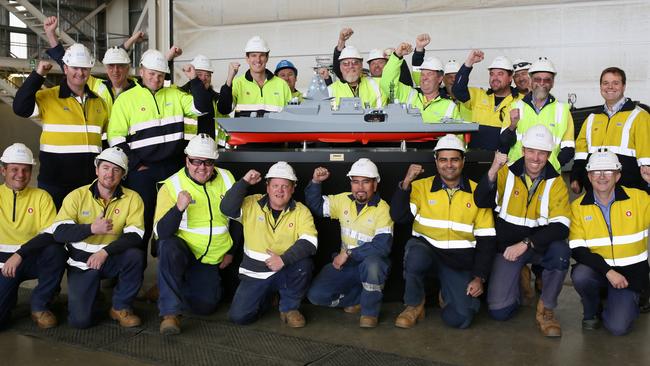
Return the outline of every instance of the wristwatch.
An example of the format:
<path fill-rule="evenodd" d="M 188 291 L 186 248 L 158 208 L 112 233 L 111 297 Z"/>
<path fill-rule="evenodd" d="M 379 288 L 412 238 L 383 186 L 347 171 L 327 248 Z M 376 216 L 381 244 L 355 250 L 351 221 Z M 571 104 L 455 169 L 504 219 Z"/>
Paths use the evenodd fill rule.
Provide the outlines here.
<path fill-rule="evenodd" d="M 534 250 L 534 245 L 531 239 L 527 237 L 523 239 L 522 238 L 522 243 L 523 243 L 529 248 L 533 248 Z"/>

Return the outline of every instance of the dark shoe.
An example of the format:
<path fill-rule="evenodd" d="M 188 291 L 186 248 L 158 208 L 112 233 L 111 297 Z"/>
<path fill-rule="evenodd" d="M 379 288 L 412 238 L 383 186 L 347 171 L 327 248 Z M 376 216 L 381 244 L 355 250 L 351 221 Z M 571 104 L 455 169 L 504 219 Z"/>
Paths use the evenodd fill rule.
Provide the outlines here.
<path fill-rule="evenodd" d="M 181 331 L 180 324 L 180 320 L 179 316 L 175 315 L 164 315 L 160 325 L 160 333 L 165 336 L 179 334 Z"/>
<path fill-rule="evenodd" d="M 31 318 L 39 328 L 44 329 L 48 329 L 54 327 L 58 324 L 56 316 L 52 312 L 48 311 L 39 311 L 31 313 Z"/>
<path fill-rule="evenodd" d="M 300 328 L 305 326 L 306 322 L 304 316 L 297 310 L 291 310 L 287 312 L 281 312 L 280 314 L 281 320 L 285 323 L 290 327 L 295 328 Z"/>
<path fill-rule="evenodd" d="M 600 319 L 599 321 L 598 317 L 593 317 L 595 318 L 582 320 L 582 329 L 585 330 L 595 330 L 600 328 L 601 324 Z"/>
<path fill-rule="evenodd" d="M 111 319 L 118 321 L 120 326 L 127 328 L 134 327 L 141 325 L 141 320 L 138 316 L 133 313 L 133 311 L 128 309 L 116 310 L 112 307 L 109 312 Z"/>

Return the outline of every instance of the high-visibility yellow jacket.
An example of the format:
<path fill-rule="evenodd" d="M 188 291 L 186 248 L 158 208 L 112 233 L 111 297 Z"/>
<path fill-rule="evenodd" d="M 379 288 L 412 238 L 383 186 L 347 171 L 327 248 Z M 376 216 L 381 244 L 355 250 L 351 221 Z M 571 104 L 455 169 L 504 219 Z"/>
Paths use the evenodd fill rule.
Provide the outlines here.
<path fill-rule="evenodd" d="M 385 98 L 381 92 L 379 84 L 376 80 L 371 77 L 362 76 L 359 82 L 355 93 L 347 82 L 345 82 L 340 79 L 328 86 L 328 90 L 329 96 L 335 98 L 335 104 L 338 106 L 340 102 L 340 98 L 346 98 L 359 97 L 364 105 L 366 104 L 372 108 L 381 107 L 386 104 Z"/>
<path fill-rule="evenodd" d="M 235 113 L 235 117 L 242 116 L 247 116 L 252 112 L 278 112 L 282 110 L 284 106 L 288 104 L 292 97 L 292 93 L 287 83 L 282 79 L 276 76 L 270 71 L 266 69 L 266 81 L 261 87 L 252 77 L 249 69 L 246 73 L 235 78 L 232 83 L 232 94 L 233 106 Z"/>
<path fill-rule="evenodd" d="M 157 235 L 159 222 L 177 202 L 178 194 L 182 191 L 186 191 L 192 196 L 192 201 L 183 214 L 175 235 L 184 241 L 198 261 L 208 264 L 218 264 L 223 260 L 223 256 L 231 249 L 233 241 L 228 231 L 228 219 L 219 209 L 222 197 L 235 181 L 231 173 L 227 169 L 216 168 L 214 177 L 204 184 L 199 184 L 188 175 L 185 167 L 164 181 L 162 187 L 158 193 L 154 221 L 154 231 Z"/>
<path fill-rule="evenodd" d="M 572 216 L 569 240 L 569 244 L 572 249 L 573 257 L 580 263 L 587 265 L 603 275 L 613 269 L 626 277 L 631 288 L 640 291 L 648 282 L 648 229 L 650 225 L 650 198 L 646 192 L 637 189 L 624 187 L 617 185 L 614 194 L 614 201 L 610 208 L 610 226 L 608 227 L 602 212 L 595 202 L 593 191 L 589 190 L 571 204 Z"/>

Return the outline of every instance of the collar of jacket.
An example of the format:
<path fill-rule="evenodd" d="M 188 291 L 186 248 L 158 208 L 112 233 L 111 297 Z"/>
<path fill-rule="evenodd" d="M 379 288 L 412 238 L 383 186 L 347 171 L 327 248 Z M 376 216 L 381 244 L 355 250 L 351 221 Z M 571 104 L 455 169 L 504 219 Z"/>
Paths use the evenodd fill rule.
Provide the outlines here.
<path fill-rule="evenodd" d="M 76 95 L 72 92 L 67 83 L 67 82 L 66 78 L 63 78 L 60 83 L 59 95 L 58 96 L 59 98 L 64 99 L 70 97 L 75 97 Z M 84 86 L 84 91 L 88 98 L 98 98 L 98 96 L 93 92 L 89 88 L 87 82 Z"/>
<path fill-rule="evenodd" d="M 522 157 L 512 164 L 509 169 L 517 178 L 523 175 L 525 170 L 524 157 Z M 551 163 L 547 161 L 544 168 L 541 173 L 542 179 L 546 180 L 554 178 L 560 176 L 555 170 Z"/>
<path fill-rule="evenodd" d="M 522 99 L 522 101 L 529 105 L 529 106 L 535 110 L 536 110 L 536 108 L 533 103 L 533 101 L 532 92 L 527 93 Z M 540 110 L 553 103 L 556 101 L 555 97 L 551 94 L 549 94 L 548 98 L 548 102 L 544 104 Z"/>
<path fill-rule="evenodd" d="M 216 169 L 217 168 L 213 168 L 213 173 L 209 179 L 204 183 L 200 183 L 197 181 L 191 176 L 189 171 L 187 167 L 185 167 L 184 170 L 184 174 L 194 183 L 200 186 L 204 186 L 207 183 L 212 181 L 217 178 L 218 173 Z"/>
<path fill-rule="evenodd" d="M 269 208 L 269 210 L 272 210 L 270 206 L 269 201 L 268 194 L 264 194 L 258 201 L 258 203 L 263 210 L 265 206 Z M 282 211 L 286 211 L 287 209 L 292 210 L 294 210 L 296 206 L 296 201 L 292 198 L 291 198 L 287 205 L 287 207 Z"/>
<path fill-rule="evenodd" d="M 97 179 L 95 179 L 90 186 L 89 189 L 95 199 L 99 199 L 100 195 L 98 187 L 98 183 Z M 112 197 L 118 199 L 116 198 L 120 198 L 123 196 L 123 192 L 121 184 L 118 184 L 118 185 L 115 190 Z"/>
<path fill-rule="evenodd" d="M 430 192 L 435 192 L 439 190 L 443 189 L 443 182 L 439 175 L 435 175 L 432 182 L 431 188 Z M 468 193 L 472 193 L 471 185 L 470 185 L 469 181 L 465 176 L 461 176 L 461 178 L 459 182 L 460 187 L 460 191 L 461 190 Z"/>
<path fill-rule="evenodd" d="M 367 203 L 368 206 L 373 206 L 377 207 L 381 199 L 379 194 L 377 193 L 379 192 L 375 192 L 371 198 Z M 351 201 L 355 201 L 356 202 L 354 197 L 353 194 L 349 194 L 348 197 Z"/>
<path fill-rule="evenodd" d="M 617 113 L 622 112 L 631 111 L 635 109 L 636 107 L 636 103 L 634 103 L 631 99 L 626 97 L 625 102 L 621 108 Z M 604 110 L 606 107 L 605 103 L 602 110 L 598 113 L 596 114 L 606 114 Z"/>
<path fill-rule="evenodd" d="M 136 79 L 132 78 L 127 78 L 127 83 L 126 87 L 122 90 L 122 92 L 128 90 L 132 88 L 136 85 Z M 108 87 L 109 90 L 111 90 L 111 95 L 112 93 L 112 89 L 113 85 L 109 78 L 103 81 L 103 84 Z"/>
<path fill-rule="evenodd" d="M 518 88 L 510 86 L 511 94 L 514 100 L 519 94 Z M 488 88 L 488 89 L 486 92 L 487 95 L 490 95 L 494 93 L 494 91 L 490 88 Z"/>
<path fill-rule="evenodd" d="M 623 201 L 629 199 L 629 196 L 625 192 L 623 188 L 620 184 L 616 184 L 614 190 L 614 202 L 619 201 Z M 585 194 L 581 202 L 580 201 L 580 205 L 588 205 L 595 204 L 593 189 L 588 189 L 590 190 L 586 190 Z"/>
<path fill-rule="evenodd" d="M 266 69 L 265 70 L 266 80 L 268 81 L 275 77 L 275 76 L 270 70 Z M 249 68 L 249 70 L 246 71 L 245 76 L 246 80 L 252 82 L 254 81 L 251 73 Z"/>

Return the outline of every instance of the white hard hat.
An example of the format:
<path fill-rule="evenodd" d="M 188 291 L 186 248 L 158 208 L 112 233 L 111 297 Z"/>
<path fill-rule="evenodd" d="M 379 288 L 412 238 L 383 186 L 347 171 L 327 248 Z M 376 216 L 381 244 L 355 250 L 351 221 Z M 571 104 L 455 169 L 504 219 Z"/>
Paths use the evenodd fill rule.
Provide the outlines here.
<path fill-rule="evenodd" d="M 621 170 L 622 164 L 620 163 L 616 154 L 610 151 L 606 150 L 599 150 L 591 155 L 586 166 L 586 171 L 611 170 Z"/>
<path fill-rule="evenodd" d="M 36 163 L 33 157 L 33 153 L 27 146 L 22 143 L 14 143 L 5 149 L 0 159 L 1 162 L 7 164 L 13 163 L 16 164 L 22 164 L 35 165 Z"/>
<path fill-rule="evenodd" d="M 455 60 L 450 60 L 445 64 L 444 69 L 444 74 L 457 73 L 460 69 L 460 64 Z"/>
<path fill-rule="evenodd" d="M 522 70 L 526 70 L 530 69 L 531 63 L 522 59 L 515 59 L 513 65 L 514 71 L 516 72 Z"/>
<path fill-rule="evenodd" d="M 369 51 L 369 53 L 367 62 L 369 65 L 371 61 L 377 59 L 387 59 L 387 58 L 382 50 L 376 48 Z"/>
<path fill-rule="evenodd" d="M 363 58 L 357 48 L 351 45 L 347 45 L 342 51 L 338 59 L 340 60 L 352 58 L 355 59 L 360 59 L 362 60 Z"/>
<path fill-rule="evenodd" d="M 555 147 L 554 139 L 551 133 L 547 127 L 541 124 L 537 124 L 529 128 L 524 134 L 522 140 L 522 147 L 552 152 Z"/>
<path fill-rule="evenodd" d="M 211 62 L 209 58 L 201 54 L 197 54 L 191 62 L 191 66 L 192 64 L 196 70 L 202 70 L 206 71 L 213 72 L 213 70 Z"/>
<path fill-rule="evenodd" d="M 216 160 L 219 155 L 217 149 L 217 145 L 214 139 L 205 133 L 201 133 L 191 139 L 188 144 L 184 151 L 186 155 L 190 156 Z"/>
<path fill-rule="evenodd" d="M 120 47 L 110 47 L 106 52 L 102 61 L 103 65 L 116 64 L 130 64 L 131 60 L 126 50 Z"/>
<path fill-rule="evenodd" d="M 153 49 L 149 49 L 144 52 L 141 58 L 140 65 L 148 69 L 149 69 L 165 73 L 169 73 L 170 72 L 168 64 L 168 61 L 165 57 L 160 51 Z"/>
<path fill-rule="evenodd" d="M 375 178 L 378 183 L 380 181 L 380 177 L 377 166 L 369 159 L 365 158 L 361 158 L 352 165 L 350 170 L 347 175 L 349 177 L 358 176 L 360 177 Z"/>
<path fill-rule="evenodd" d="M 497 56 L 493 61 L 488 68 L 489 69 L 501 69 L 511 71 L 513 71 L 513 65 L 512 63 L 507 57 L 503 56 Z"/>
<path fill-rule="evenodd" d="M 532 74 L 538 72 L 547 72 L 555 74 L 557 74 L 556 70 L 552 62 L 545 57 L 539 57 L 538 60 L 534 61 L 528 70 L 529 74 Z"/>
<path fill-rule="evenodd" d="M 266 53 L 270 51 L 270 50 L 267 44 L 264 39 L 263 39 L 259 36 L 254 36 L 248 40 L 245 47 L 245 51 L 246 53 L 251 52 L 261 52 Z"/>
<path fill-rule="evenodd" d="M 77 43 L 73 43 L 65 52 L 63 59 L 63 63 L 68 66 L 72 67 L 91 68 L 95 65 L 95 61 L 89 50 L 83 44 Z"/>
<path fill-rule="evenodd" d="M 434 149 L 435 152 L 442 150 L 456 150 L 460 151 L 464 153 L 466 150 L 464 142 L 459 139 L 456 135 L 451 134 L 447 134 L 440 138 L 437 143 Z"/>
<path fill-rule="evenodd" d="M 125 176 L 128 171 L 128 157 L 120 147 L 112 147 L 104 150 L 95 158 L 94 163 L 95 167 L 98 167 L 101 161 L 107 161 L 116 165 L 120 167 L 125 170 Z"/>
<path fill-rule="evenodd" d="M 420 65 L 420 70 L 426 70 L 441 71 L 445 70 L 442 63 L 438 58 L 434 57 L 430 57 L 426 59 L 425 59 L 421 66 Z"/>
<path fill-rule="evenodd" d="M 275 178 L 281 178 L 296 182 L 297 180 L 294 170 L 288 163 L 283 161 L 279 161 L 270 167 L 265 177 L 266 179 Z"/>

